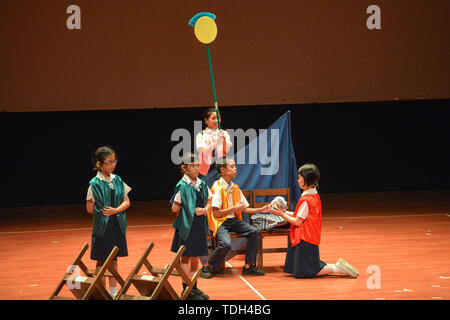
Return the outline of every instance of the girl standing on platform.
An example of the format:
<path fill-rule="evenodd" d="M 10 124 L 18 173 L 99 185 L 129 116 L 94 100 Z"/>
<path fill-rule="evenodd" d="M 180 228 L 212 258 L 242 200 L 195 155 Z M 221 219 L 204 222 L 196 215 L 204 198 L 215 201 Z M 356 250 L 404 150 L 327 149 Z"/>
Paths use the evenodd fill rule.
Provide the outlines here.
<path fill-rule="evenodd" d="M 128 194 L 132 189 L 118 175 L 112 174 L 118 161 L 116 154 L 111 148 L 104 146 L 97 149 L 92 156 L 92 162 L 97 173 L 95 177 L 89 182 L 89 187 L 86 200 L 86 206 L 87 212 L 93 214 L 93 225 L 91 255 L 91 259 L 97 260 L 96 268 L 96 272 L 98 272 L 114 247 L 117 246 L 119 250 L 111 266 L 117 271 L 118 270 L 117 257 L 121 257 L 128 256 L 126 237 L 126 232 L 127 224 L 125 211 L 130 205 Z M 114 278 L 110 278 L 109 282 L 110 286 L 110 294 L 114 297 L 117 293 L 117 282 Z M 106 287 L 106 281 L 102 278 L 102 284 Z"/>
<path fill-rule="evenodd" d="M 193 153 L 184 154 L 180 168 L 183 175 L 182 179 L 178 182 L 175 188 L 172 212 L 178 214 L 173 224 L 175 231 L 171 249 L 172 252 L 177 252 L 180 246 L 184 245 L 186 248 L 181 257 L 181 265 L 186 274 L 191 278 L 199 268 L 199 256 L 204 256 L 208 255 L 208 246 L 207 242 L 208 228 L 207 213 L 210 207 L 212 195 L 209 190 L 204 181 L 198 178 L 199 172 L 199 162 Z M 200 290 L 196 282 L 188 297 L 189 300 L 207 300 L 210 298 Z M 187 287 L 183 282 L 183 289 Z"/>
<path fill-rule="evenodd" d="M 322 206 L 320 198 L 316 188 L 320 179 L 320 172 L 316 165 L 312 164 L 306 164 L 298 169 L 298 182 L 301 189 L 304 190 L 294 212 L 283 211 L 276 209 L 271 209 L 270 212 L 280 216 L 287 220 L 291 224 L 290 235 L 290 240 L 288 244 L 284 269 L 284 272 L 293 274 L 295 278 L 308 278 L 336 273 L 345 274 L 355 278 L 358 276 L 358 271 L 351 265 L 343 259 L 339 259 L 336 264 L 328 264 L 320 260 L 319 247 L 321 232 Z"/>
<path fill-rule="evenodd" d="M 232 145 L 229 134 L 224 130 L 218 130 L 218 120 L 216 111 L 214 107 L 212 107 L 205 110 L 203 114 L 203 120 L 206 126 L 206 129 L 196 135 L 196 148 L 198 152 L 200 164 L 199 173 L 205 177 L 211 169 L 215 169 L 213 158 L 213 151 L 215 151 L 215 157 L 218 159 L 225 157 Z"/>

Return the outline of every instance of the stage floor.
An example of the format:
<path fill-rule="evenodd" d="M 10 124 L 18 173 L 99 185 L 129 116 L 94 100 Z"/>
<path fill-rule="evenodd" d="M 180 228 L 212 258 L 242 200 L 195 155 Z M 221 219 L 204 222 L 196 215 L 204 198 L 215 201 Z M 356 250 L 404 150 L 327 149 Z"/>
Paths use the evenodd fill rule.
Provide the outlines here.
<path fill-rule="evenodd" d="M 450 191 L 436 192 L 406 192 L 339 194 L 322 194 L 323 208 L 322 238 L 320 246 L 321 259 L 328 263 L 334 263 L 341 257 L 357 268 L 360 274 L 357 279 L 334 275 L 309 279 L 296 279 L 282 272 L 285 253 L 264 254 L 264 277 L 242 276 L 243 256 L 236 256 L 227 262 L 225 274 L 216 276 L 208 280 L 199 278 L 198 286 L 213 299 L 234 300 L 279 300 L 318 299 L 369 300 L 379 299 L 392 300 L 405 299 L 450 300 L 450 256 L 448 248 L 450 241 Z M 92 218 L 81 205 L 25 207 L 0 209 L 0 300 L 31 300 L 48 299 L 68 267 L 84 244 L 91 241 Z M 127 236 L 129 257 L 119 258 L 119 273 L 125 279 L 151 241 L 156 245 L 148 258 L 154 267 L 162 267 L 171 262 L 174 254 L 169 251 L 174 231 L 171 226 L 174 217 L 169 208 L 168 201 L 150 201 L 146 202 L 132 202 L 132 207 L 127 211 L 128 227 Z M 265 247 L 286 245 L 286 237 L 269 237 L 264 240 Z M 181 278 L 172 276 L 169 281 L 179 293 L 181 289 Z M 91 269 L 96 263 L 89 259 L 90 248 L 83 259 Z M 60 295 L 71 296 L 67 289 L 63 289 Z"/>

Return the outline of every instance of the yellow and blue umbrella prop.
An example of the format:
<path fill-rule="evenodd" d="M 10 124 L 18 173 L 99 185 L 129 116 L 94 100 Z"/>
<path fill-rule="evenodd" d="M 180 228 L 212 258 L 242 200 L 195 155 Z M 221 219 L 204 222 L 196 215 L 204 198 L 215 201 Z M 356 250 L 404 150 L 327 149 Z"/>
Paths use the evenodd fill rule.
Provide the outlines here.
<path fill-rule="evenodd" d="M 219 114 L 217 98 L 215 87 L 211 58 L 211 56 L 208 44 L 214 41 L 217 35 L 217 26 L 215 22 L 216 15 L 208 12 L 200 12 L 191 18 L 188 24 L 194 28 L 194 32 L 197 39 L 206 46 L 211 80 L 213 93 L 214 101 L 215 108 L 218 121 L 218 127 L 220 131 L 221 125 Z"/>

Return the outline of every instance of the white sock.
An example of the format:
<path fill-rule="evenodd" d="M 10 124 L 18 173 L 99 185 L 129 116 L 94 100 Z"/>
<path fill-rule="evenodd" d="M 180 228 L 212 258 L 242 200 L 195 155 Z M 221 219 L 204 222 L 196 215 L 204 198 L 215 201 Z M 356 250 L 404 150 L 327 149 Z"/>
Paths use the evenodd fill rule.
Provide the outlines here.
<path fill-rule="evenodd" d="M 110 294 L 112 295 L 116 295 L 116 287 L 110 287 Z"/>
<path fill-rule="evenodd" d="M 330 264 L 332 265 L 328 265 L 332 267 L 334 273 L 341 273 L 341 270 L 334 264 Z"/>

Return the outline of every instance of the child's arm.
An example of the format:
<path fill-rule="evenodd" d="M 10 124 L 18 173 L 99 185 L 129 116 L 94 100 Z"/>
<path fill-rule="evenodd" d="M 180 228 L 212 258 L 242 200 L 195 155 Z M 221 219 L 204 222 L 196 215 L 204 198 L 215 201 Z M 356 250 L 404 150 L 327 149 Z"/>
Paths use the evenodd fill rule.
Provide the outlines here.
<path fill-rule="evenodd" d="M 171 209 L 172 213 L 176 213 L 178 215 L 180 209 L 180 205 L 182 204 L 178 203 L 180 202 L 174 201 L 172 206 Z"/>
<path fill-rule="evenodd" d="M 270 209 L 270 212 L 273 214 L 280 216 L 286 220 L 288 222 L 293 225 L 297 227 L 301 226 L 305 219 L 299 217 L 295 217 L 289 214 L 292 212 L 286 211 L 288 212 L 284 212 L 278 209 Z"/>
<path fill-rule="evenodd" d="M 181 194 L 179 190 L 173 197 L 172 205 L 171 209 L 172 213 L 176 213 L 174 214 L 178 215 L 182 201 L 181 198 Z"/>
<path fill-rule="evenodd" d="M 86 199 L 86 211 L 91 214 L 94 214 L 94 208 L 95 202 L 93 199 L 93 195 L 92 188 L 93 187 L 89 186 Z"/>
<path fill-rule="evenodd" d="M 244 211 L 245 209 L 245 205 L 243 204 L 238 204 L 240 205 L 233 206 L 227 209 L 220 209 L 216 207 L 213 206 L 213 213 L 214 217 L 219 218 L 230 215 L 231 214 L 238 211 Z"/>
<path fill-rule="evenodd" d="M 224 141 L 225 139 L 223 146 L 224 154 L 224 158 L 227 152 L 228 154 L 228 152 L 232 146 L 232 144 L 230 136 L 225 130 L 221 130 L 224 132 Z"/>
<path fill-rule="evenodd" d="M 212 151 L 216 148 L 220 141 L 216 140 L 211 144 L 206 144 L 202 133 L 199 133 L 196 138 L 196 147 L 199 153 L 208 154 L 212 153 Z"/>
<path fill-rule="evenodd" d="M 251 208 L 247 207 L 243 212 L 243 213 L 250 214 L 260 213 L 269 212 L 270 208 L 270 204 L 267 204 L 266 206 L 259 208 Z"/>
<path fill-rule="evenodd" d="M 227 151 L 228 153 L 227 140 L 224 132 L 226 131 L 222 130 L 221 129 L 220 133 L 222 137 L 222 148 L 223 152 L 222 153 L 222 157 L 226 157 Z"/>
<path fill-rule="evenodd" d="M 109 206 L 105 206 L 102 210 L 103 215 L 108 217 L 115 214 L 119 213 L 125 210 L 130 207 L 130 201 L 128 195 L 126 194 L 122 203 L 116 208 L 111 207 Z"/>
<path fill-rule="evenodd" d="M 282 217 L 291 224 L 297 227 L 300 227 L 305 220 L 299 217 L 295 217 L 288 215 L 285 212 L 284 214 L 283 212 Z"/>
<path fill-rule="evenodd" d="M 222 157 L 224 157 L 225 159 L 228 149 L 227 151 L 227 146 L 225 138 L 224 138 L 222 146 L 223 153 L 222 151 Z"/>
<path fill-rule="evenodd" d="M 95 203 L 91 199 L 86 201 L 86 211 L 91 214 L 94 214 L 94 207 Z"/>

